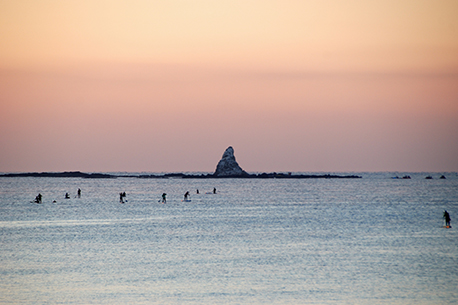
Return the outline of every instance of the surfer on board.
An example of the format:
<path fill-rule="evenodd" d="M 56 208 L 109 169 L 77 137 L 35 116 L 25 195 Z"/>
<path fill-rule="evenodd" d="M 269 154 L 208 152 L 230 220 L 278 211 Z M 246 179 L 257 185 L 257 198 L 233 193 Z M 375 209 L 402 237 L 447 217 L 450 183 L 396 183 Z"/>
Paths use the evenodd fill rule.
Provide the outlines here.
<path fill-rule="evenodd" d="M 162 203 L 164 203 L 165 205 L 166 201 L 166 195 L 168 194 L 164 193 L 162 195 Z"/>
<path fill-rule="evenodd" d="M 189 191 L 187 191 L 184 195 L 184 201 L 187 201 L 190 194 L 189 195 Z"/>
<path fill-rule="evenodd" d="M 449 213 L 445 210 L 444 209 L 443 218 L 445 219 L 445 223 L 446 227 L 450 227 L 450 223 L 451 219 Z"/>
<path fill-rule="evenodd" d="M 120 196 L 120 203 L 124 203 L 124 198 L 126 197 L 126 193 L 124 192 L 123 192 L 119 194 Z"/>
<path fill-rule="evenodd" d="M 34 202 L 40 204 L 42 203 L 42 196 L 40 192 L 36 197 Z"/>

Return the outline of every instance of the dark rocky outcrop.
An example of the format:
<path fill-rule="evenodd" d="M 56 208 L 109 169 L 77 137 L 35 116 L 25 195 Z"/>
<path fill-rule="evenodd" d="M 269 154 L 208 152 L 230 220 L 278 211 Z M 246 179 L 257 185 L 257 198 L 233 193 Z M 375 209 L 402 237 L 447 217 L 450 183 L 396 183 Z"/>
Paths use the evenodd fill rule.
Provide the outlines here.
<path fill-rule="evenodd" d="M 219 177 L 225 177 L 244 176 L 248 176 L 248 173 L 243 170 L 236 161 L 234 153 L 234 149 L 230 146 L 225 151 L 221 159 L 218 163 L 216 169 L 214 173 L 214 176 Z"/>
<path fill-rule="evenodd" d="M 103 178 L 115 178 L 118 176 L 113 175 L 98 173 L 84 173 L 77 171 L 73 171 L 75 172 L 43 172 L 39 173 L 35 172 L 29 173 L 13 173 L 1 175 L 4 177 L 43 177 L 64 178 L 98 178 L 96 179 Z"/>
<path fill-rule="evenodd" d="M 285 173 L 271 173 L 249 174 L 240 167 L 235 158 L 233 147 L 228 147 L 225 151 L 221 159 L 218 163 L 214 173 L 202 174 L 169 173 L 161 174 L 124 175 L 122 175 L 95 173 L 83 173 L 78 171 L 72 172 L 64 172 L 20 173 L 0 174 L 0 177 L 47 177 L 66 178 L 70 177 L 75 178 L 133 178 L 148 179 L 163 178 L 168 179 L 172 178 L 193 179 L 232 178 L 251 178 L 264 179 L 268 178 L 285 179 L 311 179 L 322 178 L 326 179 L 335 178 L 362 178 L 361 176 L 353 175 L 334 175 L 328 174 L 312 175 Z M 402 179 L 410 179 L 410 176 L 406 176 Z"/>
<path fill-rule="evenodd" d="M 274 173 L 249 174 L 244 171 L 241 175 L 223 176 L 217 176 L 213 174 L 196 174 L 174 173 L 159 174 L 139 175 L 117 175 L 97 173 L 66 172 L 45 172 L 39 173 L 35 172 L 29 173 L 20 173 L 0 174 L 0 177 L 34 177 L 41 178 L 39 177 L 64 178 L 91 178 L 95 179 L 106 178 L 129 178 L 152 179 L 167 179 L 171 178 L 194 179 L 242 178 L 267 179 L 265 178 L 288 179 L 315 179 L 322 178 L 326 179 L 337 178 L 362 178 L 361 176 L 353 175 L 333 175 L 329 174 L 315 175 L 293 174 L 289 173 Z"/>

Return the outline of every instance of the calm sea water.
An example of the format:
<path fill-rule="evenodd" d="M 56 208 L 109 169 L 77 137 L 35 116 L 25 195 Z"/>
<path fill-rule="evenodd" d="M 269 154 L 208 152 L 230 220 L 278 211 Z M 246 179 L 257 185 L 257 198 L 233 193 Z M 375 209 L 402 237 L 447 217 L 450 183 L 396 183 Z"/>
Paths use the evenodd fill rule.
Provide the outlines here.
<path fill-rule="evenodd" d="M 294 180 L 272 179 L 158 179 L 0 178 L 0 304 L 226 304 L 456 304 L 458 300 L 458 178 L 457 173 L 445 173 L 446 179 L 438 179 L 442 173 L 410 173 L 411 180 L 391 179 L 392 173 L 362 173 L 363 179 L 312 179 Z M 446 208 L 452 217 L 452 229 L 445 229 L 442 214 Z M 30 203 L 39 192 L 43 195 L 43 204 Z M 127 192 L 127 203 L 119 204 L 119 192 Z M 190 191 L 192 202 L 181 202 L 186 191 Z M 163 192 L 167 193 L 168 204 L 158 203 Z M 78 187 L 82 189 L 82 198 L 75 198 Z M 215 187 L 218 194 L 204 194 Z M 70 193 L 71 199 L 63 199 L 66 192 Z M 432 180 L 423 179 L 428 175 L 434 176 Z"/>

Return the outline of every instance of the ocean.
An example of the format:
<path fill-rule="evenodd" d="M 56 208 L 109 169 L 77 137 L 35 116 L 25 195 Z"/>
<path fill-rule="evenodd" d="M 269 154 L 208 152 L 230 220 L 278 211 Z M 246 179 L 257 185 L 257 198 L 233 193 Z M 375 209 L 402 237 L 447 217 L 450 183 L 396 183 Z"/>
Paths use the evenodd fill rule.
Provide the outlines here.
<path fill-rule="evenodd" d="M 454 173 L 349 173 L 360 175 L 361 179 L 144 179 L 130 177 L 111 179 L 0 177 L 0 304 L 458 304 L 458 175 Z M 444 228 L 443 210 L 450 212 L 452 229 Z M 39 192 L 43 195 L 43 204 L 32 203 Z M 190 191 L 191 202 L 182 202 L 185 191 Z M 126 191 L 126 202 L 121 205 L 119 195 Z M 160 203 L 162 193 L 167 193 L 167 204 Z M 391 179 L 409 174 L 412 179 Z M 82 191 L 81 198 L 76 197 L 78 188 Z M 68 191 L 70 199 L 63 198 Z"/>

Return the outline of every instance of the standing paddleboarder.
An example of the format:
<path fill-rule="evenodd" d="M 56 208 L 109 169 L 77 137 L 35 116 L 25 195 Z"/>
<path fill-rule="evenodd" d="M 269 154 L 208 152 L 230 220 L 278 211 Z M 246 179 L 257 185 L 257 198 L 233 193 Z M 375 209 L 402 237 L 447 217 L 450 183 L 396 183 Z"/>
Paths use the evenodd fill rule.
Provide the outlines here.
<path fill-rule="evenodd" d="M 446 227 L 450 227 L 450 223 L 451 219 L 449 213 L 445 210 L 444 209 L 443 218 L 445 219 L 445 223 Z"/>
<path fill-rule="evenodd" d="M 188 190 L 184 195 L 184 201 L 188 201 L 188 196 L 189 198 L 190 194 Z"/>

